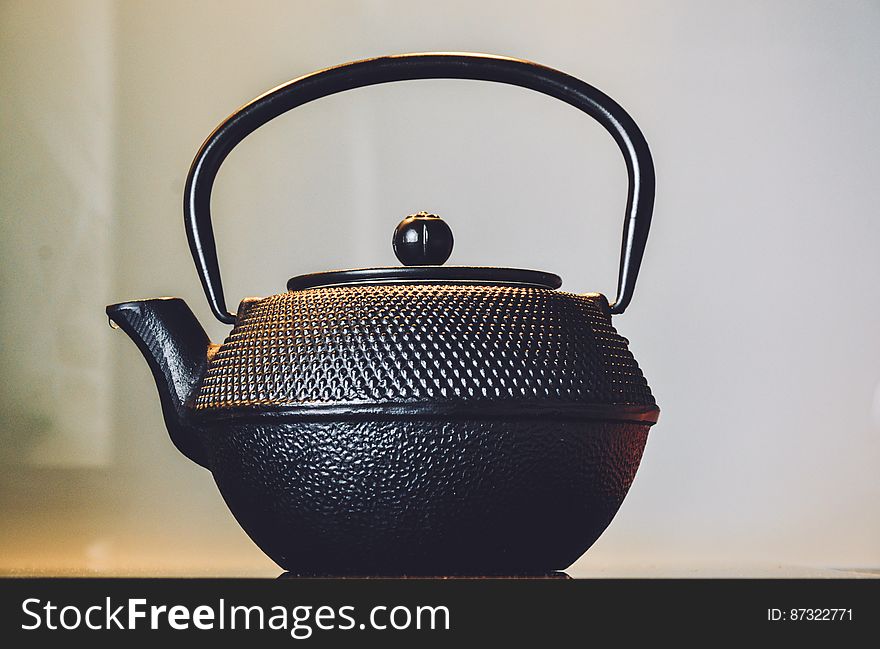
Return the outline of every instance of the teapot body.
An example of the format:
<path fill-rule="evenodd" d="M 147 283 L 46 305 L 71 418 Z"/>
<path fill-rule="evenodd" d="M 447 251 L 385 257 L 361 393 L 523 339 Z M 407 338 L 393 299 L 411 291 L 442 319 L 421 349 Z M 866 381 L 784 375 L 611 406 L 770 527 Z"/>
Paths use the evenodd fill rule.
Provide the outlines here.
<path fill-rule="evenodd" d="M 190 412 L 209 466 L 232 513 L 259 546 L 285 569 L 297 574 L 375 574 L 540 573 L 564 569 L 593 543 L 615 515 L 632 481 L 657 410 L 649 388 L 624 340 L 613 328 L 603 295 L 580 296 L 542 288 L 489 285 L 392 284 L 315 288 L 242 303 L 231 335 L 212 355 Z"/>

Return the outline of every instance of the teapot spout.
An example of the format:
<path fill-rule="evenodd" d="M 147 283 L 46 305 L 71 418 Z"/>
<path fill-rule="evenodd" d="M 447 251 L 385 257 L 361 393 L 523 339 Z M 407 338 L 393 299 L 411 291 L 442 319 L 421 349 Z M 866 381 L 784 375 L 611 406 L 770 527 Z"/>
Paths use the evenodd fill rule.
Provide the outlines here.
<path fill-rule="evenodd" d="M 130 337 L 144 356 L 151 370 L 158 389 L 166 427 L 175 446 L 187 457 L 198 464 L 207 468 L 205 452 L 187 415 L 188 407 L 206 370 L 211 344 L 207 334 L 185 302 L 178 298 L 160 298 L 147 300 L 126 302 L 107 306 L 106 311 L 112 325 L 116 325 Z"/>

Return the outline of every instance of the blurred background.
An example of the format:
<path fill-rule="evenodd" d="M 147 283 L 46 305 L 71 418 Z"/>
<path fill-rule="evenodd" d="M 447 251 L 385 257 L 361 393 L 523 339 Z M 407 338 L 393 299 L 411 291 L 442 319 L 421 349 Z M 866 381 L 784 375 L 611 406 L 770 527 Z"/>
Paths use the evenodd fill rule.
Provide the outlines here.
<path fill-rule="evenodd" d="M 654 225 L 633 306 L 615 324 L 627 336 L 663 411 L 627 500 L 605 535 L 569 572 L 574 575 L 754 574 L 830 568 L 867 569 L 880 567 L 880 219 L 880 4 L 875 1 L 551 1 L 332 1 L 4 0 L 0 6 L 0 333 L 0 572 L 11 574 L 279 574 L 234 522 L 208 474 L 176 452 L 167 436 L 148 367 L 127 337 L 109 328 L 103 309 L 110 302 L 165 295 L 184 297 L 217 342 L 228 332 L 210 316 L 189 254 L 182 225 L 182 190 L 188 167 L 204 137 L 237 106 L 290 78 L 348 60 L 409 51 L 479 51 L 532 59 L 583 78 L 619 101 L 640 124 L 652 148 L 659 177 Z M 452 263 L 537 268 L 561 274 L 566 291 L 614 293 L 627 176 L 619 153 L 601 127 L 567 105 L 515 87 L 444 80 L 400 83 L 355 90 L 307 105 L 263 127 L 233 152 L 218 177 L 212 205 L 228 299 L 281 292 L 291 275 L 334 268 L 395 264 L 389 237 L 400 217 L 422 209 L 443 215 L 456 233 Z"/>

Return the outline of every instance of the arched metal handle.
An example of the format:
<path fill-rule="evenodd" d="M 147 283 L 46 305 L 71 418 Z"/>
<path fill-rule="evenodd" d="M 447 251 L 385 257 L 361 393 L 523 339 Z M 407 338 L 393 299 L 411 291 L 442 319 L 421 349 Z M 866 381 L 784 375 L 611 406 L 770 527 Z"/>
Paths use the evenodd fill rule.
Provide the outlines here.
<path fill-rule="evenodd" d="M 520 86 L 554 97 L 579 109 L 596 119 L 615 139 L 625 159 L 629 182 L 616 301 L 611 306 L 611 313 L 622 314 L 631 301 L 651 222 L 655 184 L 653 161 L 644 137 L 632 118 L 613 100 L 592 86 L 565 73 L 527 61 L 482 54 L 460 53 L 418 53 L 383 57 L 348 63 L 300 77 L 267 92 L 239 109 L 220 124 L 202 145 L 189 171 L 184 198 L 185 222 L 190 248 L 212 311 L 221 322 L 233 324 L 236 316 L 228 312 L 224 298 L 210 211 L 211 190 L 219 167 L 234 147 L 256 129 L 285 112 L 316 99 L 351 89 L 395 81 L 441 78 L 482 80 Z"/>

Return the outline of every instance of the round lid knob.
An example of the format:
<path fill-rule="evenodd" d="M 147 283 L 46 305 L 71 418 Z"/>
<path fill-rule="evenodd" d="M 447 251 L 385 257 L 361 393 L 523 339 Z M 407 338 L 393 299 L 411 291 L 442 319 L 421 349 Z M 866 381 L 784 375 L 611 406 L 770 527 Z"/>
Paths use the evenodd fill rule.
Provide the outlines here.
<path fill-rule="evenodd" d="M 450 227 L 437 215 L 420 212 L 403 219 L 395 229 L 392 242 L 395 254 L 400 262 L 405 266 L 442 265 L 449 257 L 453 249 L 454 239 Z"/>

